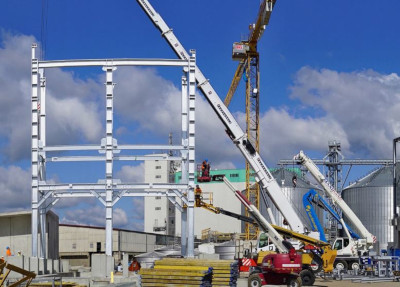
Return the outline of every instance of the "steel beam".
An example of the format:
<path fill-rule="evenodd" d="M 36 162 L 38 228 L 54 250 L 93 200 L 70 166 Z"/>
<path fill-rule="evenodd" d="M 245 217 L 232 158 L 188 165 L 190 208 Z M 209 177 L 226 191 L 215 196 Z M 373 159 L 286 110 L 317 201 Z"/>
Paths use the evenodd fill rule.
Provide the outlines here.
<path fill-rule="evenodd" d="M 41 61 L 38 62 L 38 68 L 52 68 L 75 67 L 83 67 L 98 66 L 100 67 L 107 66 L 105 67 L 112 66 L 116 67 L 121 66 L 178 66 L 187 66 L 187 60 L 173 59 L 83 59 L 81 60 L 63 60 Z"/>
<path fill-rule="evenodd" d="M 169 190 L 174 189 L 183 190 L 188 186 L 182 183 L 180 184 L 156 183 L 149 183 L 127 184 L 121 184 L 113 183 L 113 190 L 145 190 L 149 192 L 156 190 Z M 66 184 L 44 184 L 39 187 L 39 191 L 65 191 L 72 192 L 75 190 L 105 190 L 105 185 L 101 183 L 74 184 Z"/>
<path fill-rule="evenodd" d="M 156 160 L 160 160 L 177 161 L 181 159 L 180 157 L 173 157 L 166 155 L 152 155 L 134 156 L 136 155 L 129 156 L 131 155 L 127 155 L 125 156 L 114 156 L 113 159 L 115 161 L 135 161 Z M 85 162 L 102 161 L 106 161 L 106 156 L 58 156 L 56 157 L 50 157 L 49 156 L 48 161 L 55 162 Z"/>

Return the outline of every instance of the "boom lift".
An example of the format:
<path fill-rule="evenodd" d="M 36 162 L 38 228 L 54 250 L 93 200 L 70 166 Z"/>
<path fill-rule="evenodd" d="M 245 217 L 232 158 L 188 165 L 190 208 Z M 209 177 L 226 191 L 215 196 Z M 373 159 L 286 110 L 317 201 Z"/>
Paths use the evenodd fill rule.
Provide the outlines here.
<path fill-rule="evenodd" d="M 325 178 L 318 168 L 308 156 L 301 150 L 300 153 L 294 157 L 295 160 L 300 161 L 301 164 L 307 168 L 307 169 L 315 179 L 322 187 L 326 193 L 326 194 L 342 211 L 351 224 L 356 228 L 359 233 L 361 238 L 357 240 L 353 240 L 348 231 L 346 231 L 348 238 L 337 238 L 331 247 L 338 250 L 338 255 L 336 259 L 335 266 L 345 269 L 349 267 L 352 269 L 359 268 L 359 255 L 368 252 L 376 241 L 376 237 L 370 233 L 360 220 L 342 198 Z M 342 218 L 341 221 L 344 229 L 347 230 Z"/>
<path fill-rule="evenodd" d="M 197 182 L 205 182 L 218 181 L 222 181 L 224 176 L 224 174 L 212 174 L 210 164 L 206 158 L 201 164 L 197 164 Z"/>
<path fill-rule="evenodd" d="M 261 246 L 261 237 L 270 239 L 280 252 L 288 252 L 281 245 L 285 246 L 285 241 L 282 236 L 283 236 L 301 241 L 306 246 L 301 250 L 302 254 L 302 271 L 299 273 L 304 286 L 308 286 L 313 284 L 315 280 L 314 272 L 318 272 L 323 269 L 326 272 L 332 272 L 333 268 L 333 263 L 336 257 L 336 250 L 332 250 L 329 244 L 319 240 L 276 225 L 269 224 L 256 207 L 248 201 L 246 197 L 242 195 L 240 191 L 236 190 L 225 176 L 223 179 L 225 183 L 248 210 L 256 223 L 264 232 L 259 235 L 257 250 L 258 257 L 257 262 L 258 267 L 264 260 L 264 254 L 269 254 L 272 252 L 262 252 L 263 250 Z M 311 266 L 313 262 L 317 262 L 318 266 L 317 270 L 312 270 Z M 259 267 L 255 268 L 255 272 L 263 272 Z M 280 237 L 270 237 L 277 233 L 278 233 Z M 249 277 L 249 282 L 255 277 Z M 254 222 L 246 221 L 253 224 Z M 279 242 L 279 246 L 275 244 Z"/>
<path fill-rule="evenodd" d="M 256 224 L 256 222 L 252 218 L 231 212 L 223 209 L 224 208 L 219 207 L 215 207 L 213 204 L 203 201 L 202 191 L 199 186 L 200 185 L 197 185 L 195 191 L 195 207 L 200 207 L 210 211 L 216 214 L 223 214 L 237 219 L 243 221 L 248 222 L 252 224 Z"/>
<path fill-rule="evenodd" d="M 336 221 L 344 226 L 345 230 L 349 231 L 349 235 L 356 240 L 361 239 L 359 235 L 351 229 L 351 227 L 344 223 L 342 219 L 338 214 L 329 204 L 329 203 L 324 200 L 324 198 L 319 195 L 315 190 L 311 189 L 310 191 L 306 193 L 303 197 L 303 205 L 305 209 L 307 215 L 310 221 L 313 231 L 318 231 L 320 235 L 320 240 L 327 242 L 327 240 L 325 236 L 325 232 L 319 220 L 312 204 L 316 204 L 322 208 L 330 214 Z"/>
<path fill-rule="evenodd" d="M 199 88 L 225 127 L 227 133 L 232 141 L 242 153 L 254 172 L 255 179 L 268 194 L 274 204 L 289 224 L 290 228 L 294 231 L 301 233 L 305 232 L 304 225 L 294 209 L 284 194 L 256 149 L 248 138 L 248 134 L 244 133 L 240 126 L 232 115 L 201 71 L 196 65 L 195 76 Z M 172 31 L 168 26 L 163 19 L 154 9 L 148 0 L 136 0 L 151 20 L 161 33 L 178 57 L 182 59 L 188 59 L 189 55 Z M 266 194 L 260 193 L 264 196 Z"/>

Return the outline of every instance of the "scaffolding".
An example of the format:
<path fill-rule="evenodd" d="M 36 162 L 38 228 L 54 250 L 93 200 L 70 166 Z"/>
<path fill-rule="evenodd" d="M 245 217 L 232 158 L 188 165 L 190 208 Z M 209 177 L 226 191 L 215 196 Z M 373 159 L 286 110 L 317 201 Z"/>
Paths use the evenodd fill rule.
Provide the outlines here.
<path fill-rule="evenodd" d="M 33 43 L 32 48 L 31 83 L 31 117 L 32 121 L 31 140 L 32 194 L 32 256 L 46 258 L 46 213 L 62 198 L 96 198 L 105 206 L 106 246 L 105 252 L 107 256 L 112 256 L 113 207 L 122 197 L 147 196 L 165 196 L 179 209 L 186 224 L 182 224 L 182 255 L 189 257 L 194 257 L 194 194 L 195 168 L 195 96 L 196 88 L 195 77 L 196 57 L 194 49 L 187 59 L 100 59 L 78 60 L 61 60 L 49 61 L 39 60 L 36 56 L 37 45 Z M 115 84 L 113 80 L 113 73 L 119 66 L 166 66 L 183 68 L 181 105 L 181 145 L 119 145 L 114 135 L 113 127 L 114 123 L 113 104 L 114 98 L 113 91 Z M 45 70 L 53 68 L 65 68 L 68 67 L 101 67 L 106 74 L 106 131 L 105 136 L 98 145 L 70 145 L 48 146 L 46 140 L 46 83 Z M 180 161 L 182 168 L 182 179 L 180 183 L 122 183 L 114 177 L 114 161 L 145 161 L 147 160 L 157 160 Z M 105 175 L 96 182 L 79 184 L 73 183 L 52 184 L 46 181 L 46 162 L 98 162 L 105 165 Z M 152 151 L 166 150 L 166 155 L 128 155 L 128 151 Z M 167 151 L 173 150 L 179 152 L 181 156 L 170 156 Z M 78 153 L 80 156 L 70 156 L 71 153 Z M 62 156 L 50 156 L 55 152 Z M 97 151 L 99 155 L 90 155 Z M 178 203 L 177 198 L 183 201 Z M 184 203 L 188 208 L 183 208 Z M 40 243 L 38 238 L 40 232 Z"/>

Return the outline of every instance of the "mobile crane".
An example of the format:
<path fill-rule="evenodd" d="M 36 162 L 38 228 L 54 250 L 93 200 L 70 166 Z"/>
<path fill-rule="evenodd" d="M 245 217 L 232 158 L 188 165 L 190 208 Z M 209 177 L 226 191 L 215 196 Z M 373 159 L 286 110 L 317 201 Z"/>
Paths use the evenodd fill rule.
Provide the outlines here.
<path fill-rule="evenodd" d="M 268 194 L 274 204 L 286 220 L 292 230 L 301 233 L 305 233 L 305 228 L 303 223 L 290 203 L 283 193 L 281 189 L 256 149 L 250 141 L 247 134 L 241 128 L 235 119 L 201 71 L 196 65 L 195 73 L 195 77 L 198 87 L 221 121 L 224 125 L 227 133 L 232 141 L 243 155 L 253 170 L 255 179 Z M 184 60 L 189 59 L 189 55 L 171 29 L 153 7 L 148 0 L 136 0 L 153 23 L 179 58 Z M 266 201 L 265 195 L 262 191 L 261 194 Z"/>
<path fill-rule="evenodd" d="M 359 233 L 361 238 L 357 239 L 353 239 L 346 228 L 346 224 L 341 220 L 343 227 L 347 234 L 348 238 L 336 238 L 331 248 L 338 250 L 338 255 L 335 262 L 335 267 L 346 269 L 349 268 L 354 269 L 359 268 L 359 255 L 368 253 L 369 249 L 371 249 L 376 241 L 376 237 L 370 233 L 357 216 L 332 186 L 326 179 L 313 162 L 302 150 L 301 152 L 294 157 L 294 160 L 299 161 L 311 174 L 322 187 L 326 193 L 327 196 L 332 200 L 334 204 L 340 208 L 346 217 Z"/>

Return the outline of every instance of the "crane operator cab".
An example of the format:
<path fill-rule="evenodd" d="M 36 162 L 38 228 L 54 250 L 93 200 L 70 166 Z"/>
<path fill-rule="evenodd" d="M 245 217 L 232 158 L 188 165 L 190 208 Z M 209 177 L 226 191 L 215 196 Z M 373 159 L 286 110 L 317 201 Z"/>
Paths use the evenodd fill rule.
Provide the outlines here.
<path fill-rule="evenodd" d="M 333 244 L 333 248 L 331 249 L 340 250 L 341 250 L 349 245 L 349 239 L 347 238 L 337 238 Z"/>

